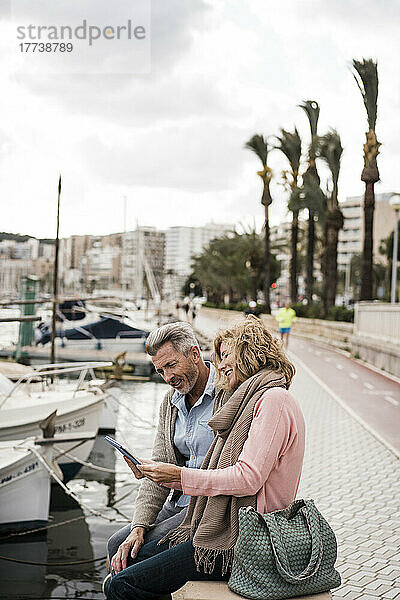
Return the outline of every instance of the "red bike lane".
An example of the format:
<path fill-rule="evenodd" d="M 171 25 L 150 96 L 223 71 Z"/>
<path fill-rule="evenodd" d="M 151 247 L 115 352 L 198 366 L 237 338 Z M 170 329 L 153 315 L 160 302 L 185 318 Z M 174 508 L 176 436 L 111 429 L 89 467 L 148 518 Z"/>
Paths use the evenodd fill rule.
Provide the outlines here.
<path fill-rule="evenodd" d="M 400 383 L 380 372 L 374 370 L 361 362 L 323 344 L 291 335 L 289 342 L 289 354 L 294 354 L 294 363 L 298 360 L 335 396 L 360 418 L 369 429 L 400 454 Z"/>

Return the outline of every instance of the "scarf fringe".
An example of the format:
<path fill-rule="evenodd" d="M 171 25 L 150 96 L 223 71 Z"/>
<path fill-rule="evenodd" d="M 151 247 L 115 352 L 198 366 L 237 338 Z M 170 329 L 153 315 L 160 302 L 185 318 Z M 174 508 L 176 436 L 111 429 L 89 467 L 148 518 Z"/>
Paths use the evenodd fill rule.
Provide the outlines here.
<path fill-rule="evenodd" d="M 190 540 L 190 533 L 189 529 L 184 529 L 178 528 L 169 532 L 159 541 L 157 545 L 160 545 L 168 541 L 169 543 L 169 547 L 172 547 Z"/>
<path fill-rule="evenodd" d="M 198 573 L 202 570 L 206 574 L 212 574 L 215 568 L 215 562 L 220 555 L 222 559 L 222 575 L 225 575 L 231 567 L 233 562 L 234 552 L 233 548 L 221 550 L 204 548 L 195 546 L 194 558 Z"/>

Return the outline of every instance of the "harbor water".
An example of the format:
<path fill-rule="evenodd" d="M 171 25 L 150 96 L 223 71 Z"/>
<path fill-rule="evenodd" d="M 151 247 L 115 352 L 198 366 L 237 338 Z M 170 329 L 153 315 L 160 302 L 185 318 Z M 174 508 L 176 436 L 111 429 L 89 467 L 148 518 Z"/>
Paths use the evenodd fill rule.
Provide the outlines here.
<path fill-rule="evenodd" d="M 78 503 L 57 485 L 52 485 L 49 527 L 35 533 L 11 536 L 0 535 L 0 598 L 9 600 L 79 598 L 92 599 L 103 598 L 101 584 L 107 572 L 105 559 L 107 538 L 130 521 L 139 484 L 118 452 L 105 442 L 103 435 L 98 435 L 89 459 L 94 464 L 107 470 L 101 471 L 88 466 L 82 467 L 78 475 L 67 485 L 79 499 Z M 159 407 L 167 388 L 164 383 L 148 382 L 122 382 L 117 428 L 115 437 L 138 457 L 150 457 L 158 416 Z M 92 515 L 87 507 L 99 512 L 99 516 Z M 3 557 L 14 559 L 21 562 L 6 561 Z"/>

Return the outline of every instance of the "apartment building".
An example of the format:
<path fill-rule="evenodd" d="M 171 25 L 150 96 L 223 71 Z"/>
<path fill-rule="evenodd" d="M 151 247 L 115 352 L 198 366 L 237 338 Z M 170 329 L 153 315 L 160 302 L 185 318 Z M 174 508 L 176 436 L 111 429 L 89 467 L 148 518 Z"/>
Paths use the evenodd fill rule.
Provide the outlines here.
<path fill-rule="evenodd" d="M 163 294 L 164 279 L 166 235 L 164 231 L 157 230 L 155 227 L 137 227 L 136 230 L 122 234 L 122 245 L 120 279 L 120 283 L 125 289 L 130 291 L 130 296 L 137 301 L 149 295 L 153 297 L 158 294 Z"/>
<path fill-rule="evenodd" d="M 344 270 L 351 260 L 351 257 L 355 254 L 361 253 L 363 248 L 363 212 L 364 196 L 348 197 L 345 202 L 339 203 L 344 217 L 344 228 L 339 232 L 338 253 L 338 268 Z M 381 240 L 386 238 L 394 228 L 394 212 L 389 203 L 392 193 L 375 194 L 374 226 L 373 235 L 374 244 L 373 249 L 374 262 L 385 262 L 384 258 L 379 252 L 379 247 Z"/>
<path fill-rule="evenodd" d="M 181 289 L 185 281 L 192 270 L 191 268 L 193 257 L 201 253 L 212 240 L 228 233 L 232 230 L 232 225 L 209 223 L 201 227 L 190 227 L 178 226 L 170 227 L 166 232 L 166 254 L 165 258 L 166 286 L 171 296 L 179 297 L 181 294 Z"/>

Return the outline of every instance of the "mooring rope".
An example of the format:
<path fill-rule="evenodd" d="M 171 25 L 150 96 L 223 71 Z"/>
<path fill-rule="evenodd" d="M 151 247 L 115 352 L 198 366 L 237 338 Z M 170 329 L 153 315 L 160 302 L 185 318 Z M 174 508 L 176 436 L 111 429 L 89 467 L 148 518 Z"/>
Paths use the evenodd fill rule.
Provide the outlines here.
<path fill-rule="evenodd" d="M 58 447 L 58 446 L 54 445 L 54 449 L 61 453 L 64 457 L 65 456 L 69 458 L 75 462 L 82 465 L 83 466 L 88 467 L 95 470 L 112 474 L 117 474 L 117 471 L 112 469 L 105 468 L 98 465 L 94 465 L 93 463 L 85 461 Z"/>
<path fill-rule="evenodd" d="M 75 565 L 93 563 L 99 561 L 103 561 L 107 559 L 107 555 L 100 557 L 92 559 L 85 559 L 77 561 L 53 562 L 38 562 L 19 559 L 4 556 L 0 554 L 0 560 L 3 560 L 16 563 L 37 566 L 45 566 L 49 567 L 60 566 L 71 566 Z"/>
<path fill-rule="evenodd" d="M 78 517 L 72 518 L 58 523 L 50 524 L 41 527 L 23 531 L 19 532 L 12 533 L 5 536 L 0 537 L 0 542 L 15 537 L 25 536 L 31 534 L 41 532 L 53 528 L 59 527 L 80 520 L 85 519 L 85 515 L 81 515 Z"/>
<path fill-rule="evenodd" d="M 93 515 L 112 522 L 116 521 L 116 518 L 107 516 L 92 508 L 85 503 L 71 490 L 64 484 L 52 468 L 48 464 L 47 462 L 37 450 L 34 446 L 29 445 L 28 447 L 37 458 L 47 471 L 69 496 L 73 498 L 80 506 L 88 511 Z"/>

